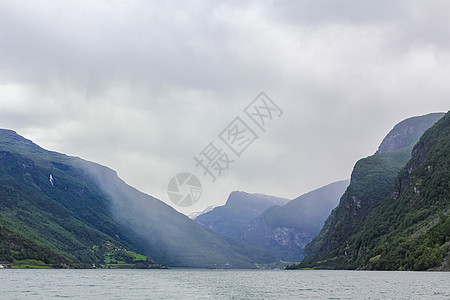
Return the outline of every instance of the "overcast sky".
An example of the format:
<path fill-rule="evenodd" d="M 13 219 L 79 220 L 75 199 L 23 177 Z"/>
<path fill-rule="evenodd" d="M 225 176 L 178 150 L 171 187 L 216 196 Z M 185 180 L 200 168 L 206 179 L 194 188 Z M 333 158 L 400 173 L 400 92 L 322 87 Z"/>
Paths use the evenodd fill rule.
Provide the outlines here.
<path fill-rule="evenodd" d="M 184 213 L 199 211 L 208 206 L 223 204 L 231 191 L 240 190 L 292 198 L 337 180 L 348 178 L 356 161 L 375 152 L 382 139 L 395 124 L 408 117 L 449 109 L 450 83 L 450 1 L 317 1 L 113 1 L 0 1 L 0 127 L 14 130 L 45 148 L 90 160 L 111 167 L 129 184 L 170 204 L 167 192 L 168 181 L 178 173 L 189 172 L 197 175 L 203 186 L 203 194 L 198 203 L 188 208 L 173 207 Z M 235 161 L 214 183 L 196 166 L 194 159 L 212 140 Z M 238 115 L 259 137 L 238 158 L 221 143 L 218 136 Z M 283 112 L 268 123 L 264 133 L 242 111 L 263 90 Z"/>

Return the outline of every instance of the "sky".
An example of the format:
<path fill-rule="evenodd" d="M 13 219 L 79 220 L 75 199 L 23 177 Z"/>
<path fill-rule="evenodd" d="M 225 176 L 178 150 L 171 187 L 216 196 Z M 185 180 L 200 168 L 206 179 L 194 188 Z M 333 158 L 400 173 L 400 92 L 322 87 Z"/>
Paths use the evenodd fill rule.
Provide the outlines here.
<path fill-rule="evenodd" d="M 349 1 L 298 0 L 288 1 L 8 1 L 0 0 L 0 128 L 11 129 L 47 149 L 90 160 L 112 168 L 129 184 L 165 202 L 184 214 L 200 211 L 209 206 L 224 204 L 230 192 L 235 190 L 272 195 L 291 199 L 332 182 L 348 178 L 356 161 L 374 153 L 384 137 L 395 124 L 406 118 L 427 113 L 448 111 L 450 91 L 450 32 L 450 1 Z M 192 206 L 180 207 L 171 202 L 167 192 L 170 180 L 179 173 L 194 174 L 202 185 L 201 197 Z M 217 174 L 215 182 L 193 158 L 205 158 L 216 149 L 223 167 L 227 157 L 230 164 L 220 174 L 213 168 L 207 169 Z M 263 129 L 245 113 L 245 109 L 263 103 L 257 96 L 263 91 L 267 107 L 257 106 L 265 121 Z M 232 137 L 246 147 L 238 156 L 230 148 Z M 245 144 L 249 137 L 237 136 L 243 127 L 256 138 Z M 241 127 L 233 127 L 236 117 Z"/>

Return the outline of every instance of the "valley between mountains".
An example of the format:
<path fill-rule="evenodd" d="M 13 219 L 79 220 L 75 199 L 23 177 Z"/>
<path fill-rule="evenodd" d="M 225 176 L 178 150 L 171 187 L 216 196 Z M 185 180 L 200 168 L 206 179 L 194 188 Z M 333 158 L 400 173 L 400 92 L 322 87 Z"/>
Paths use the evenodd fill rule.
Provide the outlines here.
<path fill-rule="evenodd" d="M 44 149 L 13 131 L 0 129 L 0 265 L 19 268 L 220 268 L 354 269 L 377 270 L 450 270 L 450 112 L 414 117 L 401 121 L 386 136 L 374 154 L 356 162 L 349 179 L 334 182 L 293 199 L 288 199 L 240 191 L 231 192 L 225 204 L 196 215 L 192 220 L 163 202 L 136 189 L 124 182 L 113 169 L 89 161 Z"/>

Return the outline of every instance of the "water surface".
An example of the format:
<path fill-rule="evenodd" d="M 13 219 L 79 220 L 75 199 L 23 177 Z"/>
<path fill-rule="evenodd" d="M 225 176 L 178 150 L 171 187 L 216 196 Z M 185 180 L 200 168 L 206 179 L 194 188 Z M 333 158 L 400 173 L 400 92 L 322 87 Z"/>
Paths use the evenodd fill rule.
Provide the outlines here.
<path fill-rule="evenodd" d="M 450 273 L 430 272 L 380 272 L 358 271 L 299 271 L 251 270 L 198 270 L 173 269 L 169 270 L 0 270 L 0 299 L 57 299 L 61 298 L 76 299 L 450 299 Z"/>

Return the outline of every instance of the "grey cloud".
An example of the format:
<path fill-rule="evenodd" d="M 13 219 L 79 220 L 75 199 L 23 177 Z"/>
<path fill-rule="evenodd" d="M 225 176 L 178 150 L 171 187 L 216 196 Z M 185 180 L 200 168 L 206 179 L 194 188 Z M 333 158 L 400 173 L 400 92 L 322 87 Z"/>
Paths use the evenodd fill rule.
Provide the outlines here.
<path fill-rule="evenodd" d="M 132 1 L 58 2 L 0 1 L 0 127 L 14 129 L 45 147 L 102 163 L 116 169 L 128 183 L 168 202 L 166 191 L 168 180 L 179 171 L 200 172 L 192 159 L 263 89 L 284 111 L 283 116 L 271 124 L 266 133 L 258 132 L 260 137 L 217 183 L 212 184 L 202 177 L 204 196 L 193 210 L 223 202 L 231 190 L 239 189 L 291 198 L 327 183 L 348 177 L 356 160 L 373 153 L 384 136 L 396 123 L 409 116 L 448 110 L 450 60 L 448 40 L 448 19 L 445 15 L 448 5 L 446 1 L 282 1 L 218 2 Z"/>
<path fill-rule="evenodd" d="M 51 81 L 57 77 L 61 83 L 87 85 L 93 89 L 112 83 L 130 82 L 160 86 L 169 83 L 191 88 L 216 88 L 226 86 L 233 88 L 252 77 L 246 62 L 233 51 L 241 45 L 234 43 L 228 24 L 229 20 L 226 5 L 206 5 L 200 9 L 189 4 L 181 5 L 175 2 L 134 2 L 128 6 L 113 2 L 102 2 L 81 5 L 70 2 L 65 5 L 58 3 L 18 2 L 4 3 L 0 18 L 1 27 L 9 29 L 2 31 L 1 55 L 5 58 L 3 70 L 16 75 L 18 80 Z M 223 56 L 227 57 L 227 62 L 223 61 Z M 229 69 L 230 63 L 235 67 Z"/>
<path fill-rule="evenodd" d="M 367 25 L 393 21 L 406 17 L 408 14 L 408 5 L 407 1 L 371 0 L 364 1 L 342 0 L 338 1 L 320 0 L 295 0 L 293 1 L 271 1 L 271 5 L 267 9 L 267 13 L 275 17 L 281 22 L 290 22 L 299 24 L 320 26 L 339 23 L 353 25 Z"/>

